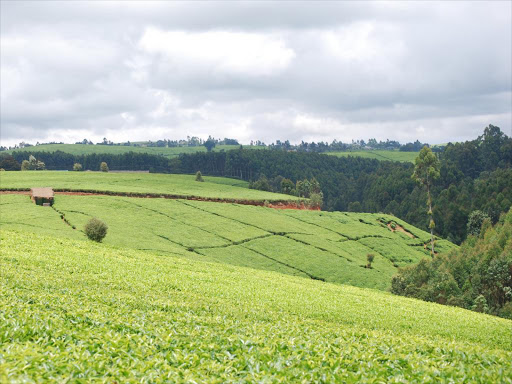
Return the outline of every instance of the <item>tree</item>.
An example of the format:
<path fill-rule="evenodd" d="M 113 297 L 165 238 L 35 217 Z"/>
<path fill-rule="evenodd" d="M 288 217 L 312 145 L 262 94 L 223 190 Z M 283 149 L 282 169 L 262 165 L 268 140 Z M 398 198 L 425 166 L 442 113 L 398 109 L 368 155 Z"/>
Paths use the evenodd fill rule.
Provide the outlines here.
<path fill-rule="evenodd" d="M 21 167 L 20 163 L 12 156 L 7 154 L 2 154 L 2 156 L 0 156 L 0 168 L 1 168 L 7 171 L 18 171 L 22 168 Z"/>
<path fill-rule="evenodd" d="M 372 254 L 367 254 L 367 262 L 368 262 L 366 266 L 366 268 L 367 268 L 371 269 L 372 267 L 372 263 L 374 259 L 374 255 Z"/>
<path fill-rule="evenodd" d="M 96 218 L 91 218 L 87 223 L 84 228 L 85 233 L 89 239 L 97 242 L 101 242 L 107 233 L 108 226 L 102 221 Z"/>
<path fill-rule="evenodd" d="M 195 181 L 200 182 L 204 182 L 204 180 L 200 171 L 197 171 L 196 174 Z"/>
<path fill-rule="evenodd" d="M 73 171 L 82 171 L 82 169 L 83 169 L 81 164 L 79 163 L 74 163 L 73 167 Z"/>
<path fill-rule="evenodd" d="M 208 140 L 205 141 L 203 145 L 206 147 L 207 151 L 207 152 L 211 152 L 212 150 L 216 145 L 216 141 L 210 136 L 209 136 Z"/>
<path fill-rule="evenodd" d="M 109 172 L 109 170 L 108 166 L 106 162 L 101 162 L 100 167 L 100 171 L 103 172 Z"/>
<path fill-rule="evenodd" d="M 23 160 L 21 166 L 21 171 L 25 171 L 30 170 L 30 162 L 27 160 Z"/>
<path fill-rule="evenodd" d="M 424 146 L 415 161 L 414 171 L 412 177 L 418 184 L 426 188 L 427 194 L 427 200 L 428 214 L 430 217 L 430 221 L 429 225 L 431 236 L 431 256 L 434 257 L 434 233 L 435 223 L 433 218 L 431 190 L 434 182 L 436 180 L 440 177 L 440 167 L 439 160 L 429 147 Z"/>
<path fill-rule="evenodd" d="M 293 195 L 295 190 L 295 186 L 291 180 L 286 178 L 284 178 L 281 182 L 281 192 L 285 194 Z"/>
<path fill-rule="evenodd" d="M 468 235 L 470 235 L 479 236 L 482 225 L 485 219 L 490 219 L 488 215 L 485 213 L 479 210 L 474 210 L 469 216 L 468 222 L 467 225 L 467 231 Z"/>

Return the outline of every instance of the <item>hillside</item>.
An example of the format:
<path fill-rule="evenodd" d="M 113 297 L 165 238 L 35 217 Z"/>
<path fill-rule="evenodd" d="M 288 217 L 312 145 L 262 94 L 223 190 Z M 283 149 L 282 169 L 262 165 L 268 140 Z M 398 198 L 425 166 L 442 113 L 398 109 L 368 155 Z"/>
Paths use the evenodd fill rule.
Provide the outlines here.
<path fill-rule="evenodd" d="M 2 172 L 0 179 L 0 189 L 29 189 L 35 187 L 50 186 L 55 189 L 84 190 L 103 192 L 126 192 L 164 194 L 180 196 L 192 196 L 208 198 L 248 200 L 264 201 L 299 200 L 293 196 L 249 189 L 246 181 L 217 177 L 204 177 L 205 182 L 196 182 L 193 175 L 179 175 L 136 173 L 71 172 L 47 171 L 24 171 L 22 172 Z"/>
<path fill-rule="evenodd" d="M 149 147 L 97 145 L 73 144 L 43 144 L 41 145 L 33 146 L 11 150 L 7 151 L 7 152 L 11 153 L 15 151 L 28 152 L 51 152 L 60 151 L 76 155 L 101 154 L 121 154 L 130 152 L 141 153 L 146 153 L 156 155 L 161 155 L 170 158 L 175 157 L 183 153 L 207 152 L 205 146 L 183 147 Z M 236 145 L 218 145 L 212 150 L 216 151 L 236 149 L 240 147 Z"/>
<path fill-rule="evenodd" d="M 508 382 L 512 376 L 512 321 L 364 289 L 335 285 L 274 273 L 193 261 L 83 242 L 2 230 L 0 246 L 0 319 L 0 381 L 22 381 L 27 378 L 36 381 L 88 380 L 126 382 L 264 382 L 277 381 L 372 382 L 376 380 L 416 382 Z"/>
<path fill-rule="evenodd" d="M 53 208 L 37 207 L 26 195 L 1 195 L 0 229 L 16 229 L 77 239 L 85 239 L 82 229 L 90 217 L 97 217 L 108 223 L 109 231 L 104 243 L 142 250 L 150 250 L 196 260 L 224 263 L 280 272 L 315 279 L 381 289 L 389 289 L 392 277 L 400 266 L 416 263 L 429 254 L 423 245 L 429 241 L 430 235 L 390 215 L 315 211 L 285 210 L 243 205 L 183 200 L 103 196 L 79 196 L 57 195 Z M 437 240 L 438 251 L 446 251 L 455 246 L 444 240 Z M 371 268 L 365 268 L 368 253 L 376 255 Z M 231 194 L 243 189 L 220 184 Z M 133 188 L 142 184 L 134 181 Z"/>
<path fill-rule="evenodd" d="M 331 152 L 327 152 L 326 154 L 339 157 L 349 157 L 347 156 L 366 158 L 388 161 L 394 161 L 414 163 L 415 160 L 418 155 L 418 152 L 404 152 L 396 150 L 361 150 L 359 151 L 351 151 Z"/>

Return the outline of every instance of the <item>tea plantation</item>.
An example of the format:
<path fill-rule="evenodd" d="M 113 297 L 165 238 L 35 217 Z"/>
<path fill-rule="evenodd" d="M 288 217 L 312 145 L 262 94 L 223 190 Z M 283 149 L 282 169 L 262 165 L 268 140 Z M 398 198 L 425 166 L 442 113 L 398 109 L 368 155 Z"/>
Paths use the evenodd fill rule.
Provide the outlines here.
<path fill-rule="evenodd" d="M 125 192 L 163 194 L 183 196 L 193 196 L 207 198 L 253 200 L 260 201 L 299 200 L 294 196 L 279 194 L 249 189 L 247 182 L 239 180 L 219 177 L 202 177 L 206 182 L 197 182 L 194 175 L 180 175 L 137 173 L 70 172 L 50 171 L 26 171 L 22 172 L 2 172 L 0 180 L 0 189 L 29 189 L 35 187 L 45 187 L 49 186 L 55 189 L 61 189 L 103 192 Z"/>
<path fill-rule="evenodd" d="M 0 382 L 214 382 L 437 382 L 471 382 L 510 383 L 512 376 L 512 322 L 495 317 L 395 296 L 377 291 L 337 285 L 271 272 L 186 260 L 182 258 L 113 247 L 103 244 L 2 230 L 0 251 Z"/>
<path fill-rule="evenodd" d="M 280 272 L 325 281 L 386 290 L 390 288 L 391 278 L 397 271 L 397 267 L 417 262 L 424 257 L 429 257 L 424 245 L 430 238 L 428 234 L 392 216 L 381 214 L 370 214 L 293 210 L 280 210 L 269 208 L 234 204 L 181 200 L 103 196 L 79 196 L 57 195 L 53 208 L 35 206 L 27 195 L 1 195 L 0 200 L 1 205 L 0 228 L 21 230 L 76 239 L 86 239 L 82 229 L 90 218 L 96 217 L 106 222 L 109 228 L 105 243 L 112 245 L 152 251 L 196 260 L 230 264 Z M 455 246 L 444 240 L 437 240 L 438 250 L 443 251 Z M 366 268 L 368 254 L 376 255 L 370 268 Z M 404 231 L 392 231 L 391 225 Z"/>

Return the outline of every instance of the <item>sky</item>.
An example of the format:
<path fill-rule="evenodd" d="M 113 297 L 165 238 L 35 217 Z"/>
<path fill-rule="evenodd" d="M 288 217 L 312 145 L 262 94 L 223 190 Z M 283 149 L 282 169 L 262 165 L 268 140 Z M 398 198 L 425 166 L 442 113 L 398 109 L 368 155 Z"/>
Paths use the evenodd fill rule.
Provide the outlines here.
<path fill-rule="evenodd" d="M 510 136 L 512 131 L 512 1 L 398 2 L 211 2 L 1 1 L 0 74 L 0 93 L 1 145 L 8 146 L 21 142 L 75 142 L 86 138 L 98 143 L 104 137 L 115 142 L 199 137 L 234 138 L 246 144 L 253 140 L 269 142 L 288 139 L 292 142 L 368 139 L 442 143 L 474 139 L 490 124 L 497 125 Z"/>

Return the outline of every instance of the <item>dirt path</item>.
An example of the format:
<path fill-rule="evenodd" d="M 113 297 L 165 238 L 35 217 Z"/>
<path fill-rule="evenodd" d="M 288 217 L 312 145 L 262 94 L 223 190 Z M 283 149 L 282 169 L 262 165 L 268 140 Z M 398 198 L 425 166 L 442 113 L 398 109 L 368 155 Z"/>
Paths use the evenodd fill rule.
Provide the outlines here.
<path fill-rule="evenodd" d="M 175 199 L 199 201 L 225 203 L 231 203 L 245 205 L 262 206 L 266 206 L 270 208 L 279 209 L 310 210 L 320 210 L 320 208 L 315 208 L 309 207 L 302 202 L 295 203 L 290 201 L 278 201 L 265 205 L 264 201 L 238 199 L 227 199 L 191 196 L 175 195 L 151 193 L 152 194 L 141 193 L 119 192 L 93 192 L 77 191 L 63 190 L 59 191 L 54 189 L 54 195 L 61 195 L 84 196 L 115 196 L 141 198 L 156 198 Z M 30 195 L 30 190 L 0 190 L 0 195 L 11 194 Z"/>

